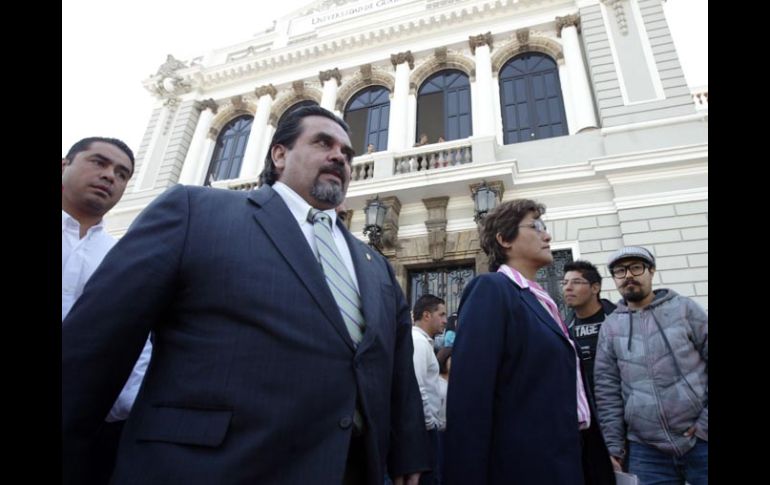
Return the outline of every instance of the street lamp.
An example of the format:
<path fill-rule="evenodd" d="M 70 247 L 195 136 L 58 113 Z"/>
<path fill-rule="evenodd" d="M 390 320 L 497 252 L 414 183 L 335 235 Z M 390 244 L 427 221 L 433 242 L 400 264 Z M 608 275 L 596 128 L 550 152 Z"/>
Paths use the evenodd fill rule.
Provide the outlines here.
<path fill-rule="evenodd" d="M 365 225 L 363 230 L 363 234 L 368 237 L 370 245 L 378 249 L 381 248 L 382 241 L 381 241 L 383 230 L 385 215 L 387 211 L 387 207 L 380 201 L 378 196 L 368 202 L 365 211 Z"/>
<path fill-rule="evenodd" d="M 473 193 L 473 197 L 475 209 L 474 221 L 480 223 L 489 211 L 490 211 L 496 207 L 498 199 L 498 195 L 495 189 L 489 186 L 486 181 L 482 181 L 482 183 Z"/>

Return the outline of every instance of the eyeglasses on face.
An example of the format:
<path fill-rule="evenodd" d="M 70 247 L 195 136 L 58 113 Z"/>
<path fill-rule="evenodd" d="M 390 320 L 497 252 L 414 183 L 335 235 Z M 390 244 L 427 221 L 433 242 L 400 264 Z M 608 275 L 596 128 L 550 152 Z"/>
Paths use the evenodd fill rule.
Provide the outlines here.
<path fill-rule="evenodd" d="M 581 279 L 571 279 L 569 280 L 562 280 L 560 283 L 562 287 L 565 287 L 571 284 L 574 285 L 588 285 L 592 284 L 589 281 Z"/>
<path fill-rule="evenodd" d="M 534 229 L 537 233 L 543 233 L 547 231 L 547 228 L 544 222 L 540 219 L 534 219 L 532 224 L 522 224 L 517 227 L 526 227 Z"/>
<path fill-rule="evenodd" d="M 648 265 L 640 262 L 636 262 L 628 265 L 619 265 L 614 267 L 611 272 L 614 278 L 620 279 L 625 277 L 628 271 L 634 276 L 639 276 L 643 274 Z"/>

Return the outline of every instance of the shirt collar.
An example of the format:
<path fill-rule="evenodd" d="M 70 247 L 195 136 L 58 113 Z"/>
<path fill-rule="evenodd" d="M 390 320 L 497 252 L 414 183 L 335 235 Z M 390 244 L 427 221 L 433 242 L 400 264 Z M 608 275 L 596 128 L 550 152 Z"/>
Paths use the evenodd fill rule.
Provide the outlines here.
<path fill-rule="evenodd" d="M 433 338 L 430 337 L 423 329 L 416 325 L 413 325 L 414 330 L 415 329 L 421 334 L 432 344 L 433 342 Z"/>
<path fill-rule="evenodd" d="M 62 209 L 62 230 L 67 228 L 71 228 L 75 229 L 79 231 L 80 227 L 80 223 L 72 216 Z M 105 229 L 105 225 L 104 218 L 95 225 L 90 228 L 87 232 L 104 231 Z"/>
<path fill-rule="evenodd" d="M 299 224 L 306 223 L 309 211 L 312 206 L 305 201 L 302 197 L 287 185 L 277 180 L 272 187 L 279 195 L 287 205 L 292 214 Z M 337 211 L 333 208 L 327 210 L 321 211 L 330 216 L 332 223 L 332 227 L 336 227 Z"/>

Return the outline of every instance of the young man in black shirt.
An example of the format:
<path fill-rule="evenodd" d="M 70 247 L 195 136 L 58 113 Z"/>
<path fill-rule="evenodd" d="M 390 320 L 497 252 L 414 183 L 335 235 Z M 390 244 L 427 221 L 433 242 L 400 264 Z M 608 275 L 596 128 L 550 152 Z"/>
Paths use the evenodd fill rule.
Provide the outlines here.
<path fill-rule="evenodd" d="M 566 305 L 573 310 L 573 315 L 568 320 L 568 328 L 571 335 L 577 344 L 583 370 L 592 394 L 594 390 L 594 377 L 593 370 L 597 344 L 600 327 L 606 316 L 613 312 L 617 306 L 605 299 L 600 299 L 599 295 L 601 290 L 601 277 L 596 267 L 588 261 L 579 260 L 565 264 L 563 269 L 564 275 L 562 286 Z"/>

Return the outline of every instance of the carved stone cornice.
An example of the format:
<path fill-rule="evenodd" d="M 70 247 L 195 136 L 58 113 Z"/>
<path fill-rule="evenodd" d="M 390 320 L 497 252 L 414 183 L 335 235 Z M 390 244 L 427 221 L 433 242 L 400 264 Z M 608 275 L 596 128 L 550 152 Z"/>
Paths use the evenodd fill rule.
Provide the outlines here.
<path fill-rule="evenodd" d="M 539 52 L 547 55 L 554 59 L 559 65 L 564 62 L 563 50 L 561 44 L 552 38 L 543 35 L 536 32 L 532 33 L 527 30 L 519 31 L 512 41 L 502 45 L 495 51 L 491 58 L 493 77 L 497 76 L 504 64 L 517 55 L 527 52 Z"/>
<path fill-rule="evenodd" d="M 410 73 L 410 94 L 416 94 L 417 90 L 427 78 L 439 71 L 446 69 L 456 69 L 468 75 L 471 82 L 475 80 L 475 62 L 473 58 L 463 54 L 446 50 L 445 57 L 439 57 L 435 55 L 430 57 Z"/>
<path fill-rule="evenodd" d="M 414 68 L 414 59 L 413 55 L 409 49 L 408 51 L 395 54 L 391 54 L 390 58 L 394 69 L 395 70 L 397 66 L 404 62 L 408 62 L 410 70 Z"/>
<path fill-rule="evenodd" d="M 329 70 L 319 72 L 319 79 L 322 84 L 327 81 L 333 78 L 337 80 L 337 86 L 341 86 L 341 80 L 342 76 L 337 67 Z"/>
<path fill-rule="evenodd" d="M 447 61 L 447 48 L 445 47 L 439 47 L 434 50 L 434 57 L 439 66 L 443 66 L 446 65 Z"/>
<path fill-rule="evenodd" d="M 529 29 L 518 29 L 515 34 L 518 42 L 524 49 L 528 46 L 530 33 Z"/>
<path fill-rule="evenodd" d="M 428 232 L 428 242 L 430 254 L 433 261 L 439 261 L 444 258 L 446 251 L 446 244 L 447 238 L 446 229 L 447 225 L 446 210 L 449 198 L 448 196 L 444 196 L 421 200 L 428 210 L 428 220 L 424 221 Z"/>
<path fill-rule="evenodd" d="M 365 64 L 360 67 L 360 71 L 362 79 L 365 81 L 371 81 L 372 77 L 372 68 L 373 70 L 372 64 Z"/>
<path fill-rule="evenodd" d="M 277 97 L 277 89 L 271 84 L 263 85 L 256 88 L 254 92 L 258 99 L 266 95 L 270 95 L 273 100 Z"/>
<path fill-rule="evenodd" d="M 238 111 L 245 110 L 246 108 L 242 95 L 235 95 L 230 98 L 230 102 L 233 107 L 234 110 Z"/>
<path fill-rule="evenodd" d="M 561 38 L 561 32 L 563 28 L 573 26 L 577 29 L 578 33 L 582 32 L 581 31 L 580 23 L 581 21 L 579 14 L 573 14 L 562 17 L 557 16 L 555 19 L 557 33 L 557 37 Z"/>
<path fill-rule="evenodd" d="M 475 54 L 476 47 L 484 45 L 488 45 L 491 52 L 493 48 L 493 40 L 492 35 L 490 30 L 486 33 L 474 36 L 469 36 L 469 46 L 472 54 L 476 55 Z"/>
<path fill-rule="evenodd" d="M 338 111 L 343 112 L 346 105 L 360 90 L 370 86 L 380 86 L 384 87 L 391 93 L 393 92 L 395 81 L 394 75 L 384 69 L 374 67 L 370 64 L 361 66 L 360 71 L 347 78 L 338 91 L 335 107 Z"/>
<path fill-rule="evenodd" d="M 211 110 L 213 114 L 216 114 L 218 110 L 218 104 L 211 98 L 201 101 L 199 106 L 201 111 L 203 111 L 207 109 Z"/>

